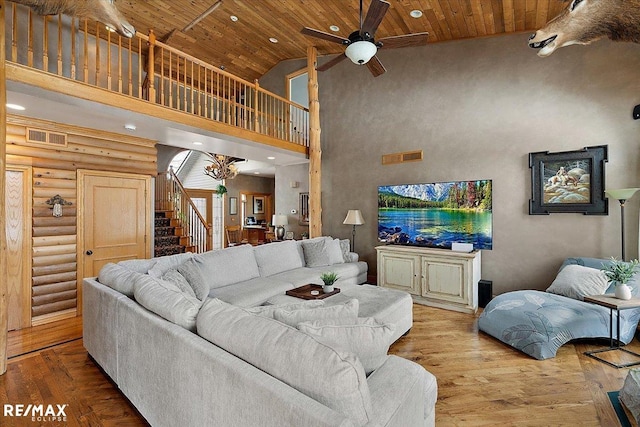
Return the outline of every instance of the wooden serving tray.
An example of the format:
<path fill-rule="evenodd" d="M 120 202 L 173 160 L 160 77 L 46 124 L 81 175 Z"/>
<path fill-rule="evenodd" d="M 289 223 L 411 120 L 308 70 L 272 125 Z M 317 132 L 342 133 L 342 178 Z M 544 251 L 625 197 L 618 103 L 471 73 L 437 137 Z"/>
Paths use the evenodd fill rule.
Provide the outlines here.
<path fill-rule="evenodd" d="M 307 300 L 314 300 L 323 299 L 336 294 L 340 292 L 340 289 L 334 287 L 334 291 L 330 293 L 323 293 L 323 285 L 312 284 L 308 284 L 291 290 L 286 290 L 286 295 L 287 295 Z M 318 295 L 312 295 L 310 292 L 314 290 L 320 291 Z"/>

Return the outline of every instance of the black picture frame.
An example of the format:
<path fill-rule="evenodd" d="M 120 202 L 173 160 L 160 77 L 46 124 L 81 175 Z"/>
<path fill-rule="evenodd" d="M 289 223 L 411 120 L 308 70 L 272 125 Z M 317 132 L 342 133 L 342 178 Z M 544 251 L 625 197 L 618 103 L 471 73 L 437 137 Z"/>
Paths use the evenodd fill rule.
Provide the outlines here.
<path fill-rule="evenodd" d="M 529 166 L 531 170 L 531 181 L 532 197 L 529 204 L 529 215 L 547 215 L 551 213 L 582 213 L 586 215 L 608 215 L 608 204 L 604 194 L 605 180 L 605 164 L 608 160 L 607 145 L 585 147 L 581 150 L 562 152 L 535 152 L 529 154 Z"/>

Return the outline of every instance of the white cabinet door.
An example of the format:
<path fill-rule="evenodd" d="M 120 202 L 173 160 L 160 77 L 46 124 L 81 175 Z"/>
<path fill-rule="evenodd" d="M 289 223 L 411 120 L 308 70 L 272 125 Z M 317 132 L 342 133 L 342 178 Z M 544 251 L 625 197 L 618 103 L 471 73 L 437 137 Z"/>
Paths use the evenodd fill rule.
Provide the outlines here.
<path fill-rule="evenodd" d="M 466 285 L 467 270 L 465 261 L 448 261 L 423 258 L 422 261 L 423 283 L 422 295 L 426 297 L 452 302 L 464 304 L 468 301 Z"/>
<path fill-rule="evenodd" d="M 378 285 L 403 290 L 412 294 L 420 295 L 420 257 L 412 255 L 384 253 L 380 253 L 378 265 Z"/>

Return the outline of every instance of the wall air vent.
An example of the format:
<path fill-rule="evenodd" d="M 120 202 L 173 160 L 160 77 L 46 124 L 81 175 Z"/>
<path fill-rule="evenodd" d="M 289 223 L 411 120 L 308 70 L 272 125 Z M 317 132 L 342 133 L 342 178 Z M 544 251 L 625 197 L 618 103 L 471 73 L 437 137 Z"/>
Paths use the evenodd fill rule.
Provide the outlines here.
<path fill-rule="evenodd" d="M 38 129 L 28 128 L 27 131 L 27 142 L 52 145 L 60 147 L 67 147 L 67 134 L 64 133 L 47 131 Z"/>
<path fill-rule="evenodd" d="M 423 153 L 421 149 L 416 151 L 386 154 L 382 156 L 382 164 L 385 165 L 401 163 L 419 161 L 423 160 Z"/>

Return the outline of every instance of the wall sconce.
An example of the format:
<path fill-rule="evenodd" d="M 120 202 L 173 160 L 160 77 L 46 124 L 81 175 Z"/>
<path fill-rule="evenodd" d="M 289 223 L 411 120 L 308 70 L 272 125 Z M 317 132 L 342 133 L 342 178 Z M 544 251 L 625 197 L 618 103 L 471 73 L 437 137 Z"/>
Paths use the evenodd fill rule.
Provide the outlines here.
<path fill-rule="evenodd" d="M 53 217 L 63 217 L 63 205 L 69 206 L 73 204 L 64 200 L 60 195 L 56 195 L 45 202 L 48 205 L 52 206 L 53 212 Z"/>

